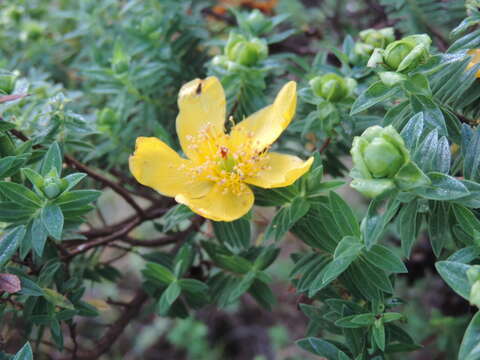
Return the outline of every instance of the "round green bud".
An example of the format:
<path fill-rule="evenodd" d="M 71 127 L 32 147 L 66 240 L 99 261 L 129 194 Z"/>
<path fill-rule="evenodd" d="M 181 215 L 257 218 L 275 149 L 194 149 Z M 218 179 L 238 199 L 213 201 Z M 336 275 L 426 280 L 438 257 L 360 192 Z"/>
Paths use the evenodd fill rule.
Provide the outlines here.
<path fill-rule="evenodd" d="M 13 92 L 15 85 L 16 80 L 18 76 L 18 74 L 12 73 L 0 73 L 0 92 L 7 94 L 11 94 Z"/>
<path fill-rule="evenodd" d="M 345 78 L 333 73 L 329 73 L 324 75 L 315 77 L 309 82 L 311 87 L 314 94 L 323 98 L 328 101 L 332 102 L 336 102 L 340 101 L 344 99 L 349 95 L 350 91 L 349 87 Z"/>
<path fill-rule="evenodd" d="M 361 42 L 356 42 L 354 48 L 354 53 L 358 56 L 362 57 L 366 57 L 371 55 L 374 49 L 374 47 L 368 44 Z"/>
<path fill-rule="evenodd" d="M 112 109 L 108 107 L 106 107 L 99 112 L 97 118 L 97 122 L 99 126 L 103 126 L 110 127 L 114 125 L 117 121 L 118 117 L 116 112 Z"/>
<path fill-rule="evenodd" d="M 393 145 L 383 138 L 378 137 L 372 140 L 366 147 L 364 151 L 364 160 L 368 169 L 374 178 L 378 178 L 391 177 L 395 175 L 403 163 L 403 157 L 399 150 Z"/>
<path fill-rule="evenodd" d="M 143 18 L 140 24 L 140 26 L 139 28 L 141 33 L 147 35 L 154 31 L 156 28 L 156 22 L 153 16 L 148 16 L 144 18 Z"/>
<path fill-rule="evenodd" d="M 361 193 L 368 197 L 376 197 L 384 193 L 397 188 L 403 191 L 409 191 L 418 187 L 429 185 L 431 181 L 422 171 L 410 158 L 410 154 L 400 134 L 391 125 L 384 128 L 378 126 L 372 126 L 365 130 L 361 136 L 354 137 L 351 152 L 353 162 L 354 166 L 349 174 L 353 179 L 351 186 Z"/>
<path fill-rule="evenodd" d="M 48 199 L 52 199 L 58 196 L 62 191 L 62 184 L 60 179 L 48 177 L 45 180 L 42 190 L 45 195 Z"/>
<path fill-rule="evenodd" d="M 245 66 L 251 66 L 262 60 L 268 56 L 268 47 L 265 41 L 260 39 L 255 38 L 248 41 L 244 36 L 236 34 L 231 34 L 229 39 L 225 48 L 225 54 L 229 60 Z"/>
<path fill-rule="evenodd" d="M 387 45 L 395 40 L 394 29 L 390 27 L 386 28 L 380 29 L 369 29 L 359 32 L 359 36 L 363 43 L 367 44 L 375 48 L 385 48 Z"/>
<path fill-rule="evenodd" d="M 474 265 L 470 267 L 466 272 L 469 283 L 472 284 L 480 280 L 480 265 Z"/>
<path fill-rule="evenodd" d="M 429 56 L 429 49 L 431 42 L 431 40 L 429 36 L 425 34 L 420 34 L 418 35 L 412 35 L 390 43 L 385 49 L 383 56 L 383 62 L 394 71 L 403 72 L 412 70 L 422 63 L 426 62 Z"/>
<path fill-rule="evenodd" d="M 42 36 L 44 32 L 44 27 L 40 24 L 36 22 L 32 21 L 31 21 L 24 24 L 23 27 L 24 30 L 21 37 L 24 41 L 28 40 L 32 40 L 34 41 L 39 40 Z"/>
<path fill-rule="evenodd" d="M 257 9 L 254 9 L 246 18 L 246 24 L 254 34 L 260 34 L 269 31 L 273 26 L 272 21 L 267 17 L 263 13 Z"/>
<path fill-rule="evenodd" d="M 412 50 L 414 46 L 411 44 L 400 40 L 391 44 L 386 48 L 384 56 L 384 60 L 387 65 L 393 69 L 398 69 L 399 65 L 403 60 Z"/>
<path fill-rule="evenodd" d="M 469 300 L 471 304 L 476 306 L 479 307 L 480 307 L 480 280 L 477 280 L 472 286 L 470 292 Z"/>
<path fill-rule="evenodd" d="M 227 68 L 228 64 L 228 59 L 223 55 L 217 55 L 213 57 L 212 61 L 212 65 L 217 66 L 224 68 Z"/>

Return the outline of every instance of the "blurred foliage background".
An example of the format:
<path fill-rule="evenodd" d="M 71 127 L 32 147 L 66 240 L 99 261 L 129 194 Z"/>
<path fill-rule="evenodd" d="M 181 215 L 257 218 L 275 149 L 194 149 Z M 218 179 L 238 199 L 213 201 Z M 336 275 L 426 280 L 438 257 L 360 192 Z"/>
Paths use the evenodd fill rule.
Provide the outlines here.
<path fill-rule="evenodd" d="M 439 56 L 424 66 L 426 75 L 435 66 L 444 66 L 429 82 L 449 127 L 447 147 L 458 148 L 462 141 L 461 124 L 478 125 L 479 84 L 474 82 L 476 68 L 463 75 L 469 60 L 464 51 L 476 48 L 477 29 L 465 38 L 461 32 L 478 21 L 462 0 L 400 0 L 127 0 L 9 0 L 0 2 L 0 89 L 2 94 L 0 106 L 0 174 L 6 183 L 23 184 L 21 189 L 3 185 L 0 223 L 7 240 L 18 238 L 14 251 L 3 248 L 1 292 L 0 358 L 28 359 L 28 351 L 16 353 L 29 340 L 35 359 L 219 359 L 292 360 L 320 358 L 294 343 L 305 336 L 324 336 L 324 325 L 334 345 L 347 352 L 341 333 L 320 320 L 315 303 L 326 298 L 312 290 L 296 261 L 310 251 L 306 216 L 336 200 L 327 191 L 336 188 L 361 220 L 370 203 L 343 184 L 352 165 L 349 153 L 353 138 L 374 124 L 385 124 L 384 115 L 400 129 L 417 110 L 400 104 L 409 100 L 388 89 L 370 106 L 352 105 L 376 80 L 375 72 L 366 65 L 374 47 L 363 30 L 392 27 L 393 40 L 422 32 L 433 40 L 431 53 Z M 136 183 L 127 167 L 137 136 L 155 136 L 179 150 L 175 129 L 178 90 L 185 82 L 210 75 L 219 76 L 227 94 L 228 113 L 238 121 L 271 102 L 277 90 L 290 79 L 299 83 L 297 116 L 275 148 L 304 158 L 315 153 L 316 163 L 310 174 L 284 192 L 256 190 L 257 210 L 232 224 L 206 222 L 172 200 Z M 373 353 L 354 359 L 455 359 L 463 336 L 475 309 L 446 285 L 435 268 L 437 257 L 444 259 L 456 250 L 454 242 L 430 246 L 428 225 L 422 225 L 424 210 L 418 210 L 420 222 L 404 263 L 409 272 L 394 276 L 395 293 L 380 299 L 403 314 L 397 328 L 409 353 Z M 405 255 L 402 232 L 391 223 L 384 240 L 397 257 Z M 228 271 L 237 269 L 240 254 L 260 268 L 252 277 L 232 277 Z M 165 294 L 172 268 L 188 281 L 178 289 L 168 286 L 172 301 Z M 309 207 L 295 203 L 307 186 L 309 193 Z M 26 186 L 33 209 L 10 193 L 26 194 Z M 333 74 L 334 89 L 321 87 L 327 81 L 316 77 Z M 445 78 L 455 79 L 444 89 Z M 449 33 L 460 23 L 457 33 Z M 370 306 L 369 299 L 358 302 Z"/>

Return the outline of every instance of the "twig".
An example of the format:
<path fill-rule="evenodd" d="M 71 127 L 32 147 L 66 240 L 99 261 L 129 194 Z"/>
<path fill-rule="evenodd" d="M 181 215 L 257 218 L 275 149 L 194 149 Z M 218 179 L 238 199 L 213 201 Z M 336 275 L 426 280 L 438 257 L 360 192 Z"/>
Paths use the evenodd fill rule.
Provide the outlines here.
<path fill-rule="evenodd" d="M 330 145 L 331 141 L 331 137 L 328 137 L 319 150 L 319 153 L 323 153 L 327 148 Z"/>
<path fill-rule="evenodd" d="M 122 333 L 131 320 L 138 316 L 141 311 L 143 305 L 148 299 L 148 295 L 141 289 L 139 289 L 131 301 L 125 306 L 125 310 L 119 318 L 111 325 L 107 331 L 99 340 L 95 345 L 93 349 L 79 352 L 77 359 L 82 360 L 93 360 L 98 358 L 109 350 L 113 343 L 115 343 L 118 338 Z"/>
<path fill-rule="evenodd" d="M 140 217 L 144 217 L 145 215 L 144 211 L 135 201 L 125 189 L 116 183 L 112 181 L 88 167 L 69 155 L 65 155 L 64 157 L 67 164 L 74 168 L 87 174 L 92 178 L 104 184 L 109 187 L 118 194 L 138 213 Z"/>

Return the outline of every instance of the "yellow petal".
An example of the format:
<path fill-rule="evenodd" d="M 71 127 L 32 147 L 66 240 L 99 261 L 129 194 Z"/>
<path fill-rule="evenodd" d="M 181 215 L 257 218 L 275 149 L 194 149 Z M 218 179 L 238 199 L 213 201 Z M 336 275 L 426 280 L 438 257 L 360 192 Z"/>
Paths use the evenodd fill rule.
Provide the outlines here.
<path fill-rule="evenodd" d="M 467 70 L 474 66 L 475 65 L 480 62 L 480 49 L 472 49 L 474 50 L 470 50 L 466 53 L 469 53 L 467 54 L 473 56 L 470 62 L 467 66 Z M 479 78 L 480 78 L 480 69 L 478 72 L 477 70 L 476 77 Z"/>
<path fill-rule="evenodd" d="M 267 156 L 262 165 L 264 165 L 265 169 L 259 172 L 256 176 L 245 179 L 245 182 L 263 188 L 271 188 L 284 187 L 292 184 L 310 169 L 314 159 L 311 156 L 308 160 L 304 161 L 295 156 L 271 152 Z"/>
<path fill-rule="evenodd" d="M 273 104 L 266 107 L 253 114 L 235 126 L 231 132 L 231 141 L 238 146 L 245 142 L 246 137 L 252 138 L 255 148 L 261 150 L 273 143 L 287 127 L 292 119 L 295 113 L 297 97 L 296 94 L 296 83 L 292 81 L 283 86 L 278 94 Z"/>
<path fill-rule="evenodd" d="M 178 101 L 179 113 L 176 120 L 176 130 L 183 150 L 190 159 L 194 160 L 199 158 L 195 144 L 192 144 L 198 137 L 201 132 L 206 132 L 214 138 L 223 135 L 226 112 L 226 103 L 224 91 L 222 85 L 216 77 L 209 77 L 205 79 L 195 79 L 182 86 L 179 94 Z"/>
<path fill-rule="evenodd" d="M 178 202 L 186 205 L 194 212 L 206 218 L 216 221 L 233 221 L 243 216 L 250 210 L 253 205 L 254 199 L 253 193 L 249 187 L 244 184 L 244 190 L 241 195 L 234 194 L 230 191 L 219 185 L 215 185 L 210 192 L 203 197 L 195 199 L 191 198 L 182 194 L 176 196 L 175 199 Z"/>
<path fill-rule="evenodd" d="M 171 148 L 159 139 L 152 137 L 139 137 L 136 141 L 136 148 L 134 153 L 129 160 L 130 171 L 139 183 L 152 188 L 164 195 L 173 197 L 180 193 L 185 193 L 193 197 L 202 196 L 210 190 L 212 183 L 203 181 L 199 182 L 192 181 L 191 173 L 187 170 L 193 165 L 191 161 L 182 158 Z"/>

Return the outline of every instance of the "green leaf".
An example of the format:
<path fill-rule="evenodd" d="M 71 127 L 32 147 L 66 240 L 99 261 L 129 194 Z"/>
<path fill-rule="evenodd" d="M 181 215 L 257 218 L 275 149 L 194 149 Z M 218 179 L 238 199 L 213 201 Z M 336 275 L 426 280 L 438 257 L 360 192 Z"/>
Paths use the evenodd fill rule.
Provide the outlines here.
<path fill-rule="evenodd" d="M 422 187 L 414 190 L 417 194 L 425 198 L 433 200 L 445 201 L 458 199 L 469 195 L 470 193 L 466 186 L 460 181 L 448 175 L 441 173 L 436 172 L 432 172 L 428 174 L 431 181 L 430 185 L 426 187 Z"/>
<path fill-rule="evenodd" d="M 335 252 L 333 261 L 326 266 L 323 276 L 322 280 L 323 284 L 327 284 L 336 278 L 347 269 L 354 260 L 358 257 L 364 246 L 363 245 L 358 238 L 347 236 L 342 239 L 337 246 Z"/>
<path fill-rule="evenodd" d="M 88 204 L 94 201 L 101 195 L 101 191 L 91 190 L 77 190 L 73 191 L 65 192 L 53 201 L 63 209 L 69 209 L 78 208 Z"/>
<path fill-rule="evenodd" d="M 470 285 L 466 273 L 470 266 L 459 262 L 445 261 L 440 261 L 435 264 L 435 266 L 438 272 L 445 282 L 458 294 L 464 298 L 468 300 L 470 293 Z"/>
<path fill-rule="evenodd" d="M 410 161 L 406 164 L 400 168 L 394 178 L 396 185 L 402 190 L 406 191 L 414 189 L 419 187 L 428 185 L 430 184 L 430 180 L 418 166 L 414 163 Z"/>
<path fill-rule="evenodd" d="M 475 231 L 480 233 L 480 222 L 472 212 L 467 208 L 461 205 L 453 204 L 452 206 L 455 216 L 463 230 L 468 234 L 473 237 L 475 235 Z"/>
<path fill-rule="evenodd" d="M 380 290 L 388 293 L 393 295 L 393 287 L 389 278 L 384 271 L 378 271 L 378 268 L 374 267 L 369 263 L 362 258 L 358 259 L 358 268 L 360 271 L 362 278 L 371 283 L 375 287 Z"/>
<path fill-rule="evenodd" d="M 182 204 L 178 204 L 170 209 L 162 218 L 164 222 L 163 228 L 163 232 L 169 231 L 182 222 L 191 218 L 194 214 L 188 207 Z"/>
<path fill-rule="evenodd" d="M 68 185 L 67 186 L 63 191 L 65 192 L 68 191 L 77 185 L 81 180 L 87 176 L 85 173 L 73 173 L 64 177 L 63 179 L 67 181 Z"/>
<path fill-rule="evenodd" d="M 383 205 L 382 199 L 373 199 L 370 204 L 367 212 L 367 216 L 362 220 L 362 230 L 364 241 L 367 247 L 370 248 L 376 243 L 393 217 L 396 213 L 400 204 L 399 200 L 391 199 L 387 204 L 386 209 L 382 214 L 380 211 Z"/>
<path fill-rule="evenodd" d="M 175 281 L 171 283 L 170 284 L 165 291 L 165 299 L 167 303 L 171 306 L 175 300 L 179 297 L 180 294 L 182 289 L 178 282 L 179 281 Z"/>
<path fill-rule="evenodd" d="M 371 247 L 371 250 L 365 250 L 363 253 L 365 258 L 369 263 L 378 268 L 388 272 L 397 273 L 404 273 L 408 272 L 407 269 L 401 259 L 392 251 L 388 248 L 382 245 L 376 244 Z"/>
<path fill-rule="evenodd" d="M 56 240 L 61 240 L 64 222 L 64 217 L 62 212 L 59 206 L 55 204 L 50 204 L 42 208 L 41 217 L 44 225 L 50 236 Z"/>
<path fill-rule="evenodd" d="M 28 179 L 33 185 L 40 189 L 44 182 L 44 180 L 42 176 L 31 168 L 22 168 L 21 170 L 22 172 Z"/>
<path fill-rule="evenodd" d="M 447 259 L 448 261 L 464 263 L 469 263 L 480 256 L 480 247 L 478 246 L 468 246 L 466 247 L 461 249 L 457 251 L 453 254 Z"/>
<path fill-rule="evenodd" d="M 188 270 L 191 266 L 195 257 L 195 253 L 193 247 L 190 243 L 185 243 L 180 249 L 174 259 L 174 274 L 176 278 L 182 277 Z"/>
<path fill-rule="evenodd" d="M 35 213 L 35 209 L 30 208 L 26 208 L 13 202 L 8 201 L 0 203 L 0 222 L 17 223 L 24 223 Z"/>
<path fill-rule="evenodd" d="M 387 312 L 382 315 L 382 321 L 385 323 L 391 322 L 399 320 L 403 318 L 403 316 L 401 313 Z"/>
<path fill-rule="evenodd" d="M 57 142 L 53 142 L 50 146 L 47 152 L 43 158 L 41 163 L 40 170 L 41 175 L 46 176 L 54 167 L 59 177 L 61 174 L 63 157 L 59 146 Z"/>
<path fill-rule="evenodd" d="M 440 135 L 448 136 L 448 132 L 443 114 L 439 107 L 428 97 L 423 95 L 412 95 L 410 98 L 410 102 L 414 113 L 422 112 L 424 118 L 425 124 L 433 129 L 437 129 Z"/>
<path fill-rule="evenodd" d="M 251 230 L 250 221 L 244 217 L 237 220 L 230 222 L 212 222 L 214 231 L 216 238 L 233 248 L 241 249 L 245 249 L 249 247 L 251 239 Z"/>
<path fill-rule="evenodd" d="M 329 342 L 321 339 L 312 337 L 296 340 L 296 344 L 303 349 L 313 354 L 324 357 L 328 360 L 339 360 L 350 359 L 345 353 L 340 350 L 335 346 Z"/>
<path fill-rule="evenodd" d="M 302 197 L 296 197 L 292 202 L 282 207 L 273 218 L 271 222 L 267 228 L 265 232 L 265 239 L 272 237 L 276 240 L 278 240 L 288 231 L 294 226 L 296 222 L 306 214 L 310 208 L 310 204 Z"/>
<path fill-rule="evenodd" d="M 477 312 L 472 319 L 464 335 L 459 351 L 458 360 L 480 360 L 480 312 Z"/>
<path fill-rule="evenodd" d="M 194 293 L 207 292 L 209 288 L 206 284 L 198 280 L 189 278 L 187 279 L 182 279 L 178 280 L 178 283 L 182 290 L 192 293 Z"/>
<path fill-rule="evenodd" d="M 276 302 L 275 296 L 272 291 L 268 285 L 261 281 L 255 280 L 250 287 L 248 291 L 255 299 L 258 303 L 266 309 L 271 310 L 273 306 Z"/>
<path fill-rule="evenodd" d="M 421 139 L 424 128 L 424 122 L 422 113 L 417 113 L 411 118 L 405 126 L 400 133 L 405 142 L 406 147 L 410 150 L 411 153 L 414 153 Z"/>
<path fill-rule="evenodd" d="M 330 204 L 335 220 L 338 226 L 341 233 L 345 236 L 350 235 L 360 237 L 361 234 L 359 225 L 357 220 L 351 208 L 339 195 L 334 192 L 330 192 L 329 196 Z"/>
<path fill-rule="evenodd" d="M 0 268 L 7 263 L 13 255 L 18 247 L 26 232 L 26 229 L 24 225 L 16 227 L 8 232 L 3 238 L 0 242 Z"/>
<path fill-rule="evenodd" d="M 399 212 L 398 216 L 397 227 L 400 237 L 402 250 L 405 257 L 409 258 L 414 243 L 417 237 L 418 231 L 418 222 L 417 220 L 420 216 L 417 211 L 418 211 L 418 202 L 414 200 L 403 206 Z"/>
<path fill-rule="evenodd" d="M 24 186 L 22 185 L 11 182 L 5 182 L 1 181 L 0 184 L 0 192 L 6 197 L 10 200 L 22 206 L 29 208 L 35 209 L 41 207 L 41 199 L 33 192 Z"/>
<path fill-rule="evenodd" d="M 236 281 L 235 285 L 231 291 L 230 294 L 230 301 L 232 302 L 236 300 L 242 295 L 246 292 L 247 292 L 254 282 L 255 280 L 255 276 L 256 276 L 255 272 L 252 271 L 243 276 L 240 281 Z"/>
<path fill-rule="evenodd" d="M 374 83 L 358 97 L 352 106 L 351 110 L 350 115 L 354 115 L 363 111 L 381 102 L 394 98 L 400 91 L 400 87 L 390 87 L 386 85 L 383 82 L 379 81 Z"/>
<path fill-rule="evenodd" d="M 372 328 L 372 334 L 375 341 L 375 342 L 379 348 L 383 351 L 385 350 L 385 329 L 383 323 L 380 321 L 374 325 Z"/>
<path fill-rule="evenodd" d="M 27 342 L 15 355 L 12 360 L 33 360 L 33 356 L 32 349 L 29 342 Z"/>
<path fill-rule="evenodd" d="M 50 302 L 56 306 L 67 309 L 73 310 L 75 309 L 73 305 L 68 298 L 67 298 L 63 295 L 52 289 L 47 288 L 43 288 L 43 293 L 46 300 Z"/>
<path fill-rule="evenodd" d="M 431 91 L 428 79 L 423 75 L 419 73 L 418 73 L 410 77 L 405 81 L 402 84 L 407 91 L 414 94 L 427 96 L 427 97 L 431 95 Z"/>
<path fill-rule="evenodd" d="M 39 216 L 32 220 L 31 224 L 31 228 L 26 235 L 29 235 L 31 240 L 31 245 L 37 255 L 41 257 L 43 254 L 44 249 L 48 235 L 48 232 L 43 222 L 42 218 Z"/>
<path fill-rule="evenodd" d="M 155 263 L 150 262 L 146 264 L 146 269 L 142 273 L 147 277 L 156 280 L 163 284 L 168 285 L 176 280 L 174 275 L 169 269 L 162 265 Z"/>
<path fill-rule="evenodd" d="M 447 243 L 451 235 L 450 231 L 449 216 L 449 204 L 442 202 L 435 202 L 433 210 L 428 218 L 428 230 L 430 242 L 434 253 L 436 257 L 440 256 L 442 250 Z"/>

